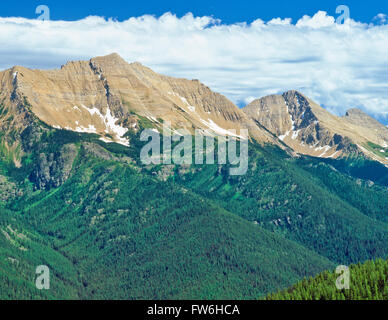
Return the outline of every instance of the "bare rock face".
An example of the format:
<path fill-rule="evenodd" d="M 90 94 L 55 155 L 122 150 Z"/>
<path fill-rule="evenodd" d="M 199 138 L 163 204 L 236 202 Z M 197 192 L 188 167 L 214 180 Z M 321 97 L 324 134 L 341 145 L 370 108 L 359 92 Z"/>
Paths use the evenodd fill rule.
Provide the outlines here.
<path fill-rule="evenodd" d="M 170 122 L 173 129 L 185 129 L 192 133 L 197 129 L 203 130 L 204 134 L 223 135 L 233 129 L 237 131 L 236 135 L 240 136 L 239 129 L 248 129 L 250 136 L 261 142 L 279 143 L 271 135 L 257 125 L 229 100 L 220 94 L 212 92 L 208 87 L 195 80 L 178 79 L 161 75 L 138 63 L 128 63 L 115 53 L 108 56 L 94 58 L 89 61 L 69 62 L 57 70 L 41 71 L 18 67 L 0 73 L 0 85 L 6 89 L 1 94 L 9 103 L 17 97 L 27 100 L 34 115 L 49 126 L 78 132 L 97 133 L 105 142 L 115 142 L 128 145 L 129 141 L 124 136 L 130 130 L 137 131 L 144 120 L 159 130 L 164 122 Z M 247 139 L 248 135 L 240 134 Z"/>
<path fill-rule="evenodd" d="M 38 163 L 36 168 L 32 174 L 31 179 L 35 184 L 38 189 L 48 189 L 58 187 L 67 181 L 70 175 L 74 161 L 76 157 L 78 152 L 77 147 L 73 144 L 68 144 L 63 146 L 59 152 L 47 154 L 41 153 L 39 156 Z"/>
<path fill-rule="evenodd" d="M 298 153 L 327 158 L 336 158 L 341 156 L 363 154 L 375 159 L 383 163 L 387 163 L 386 158 L 382 157 L 377 157 L 365 147 L 368 142 L 384 145 L 388 142 L 387 136 L 383 136 L 386 128 L 375 120 L 364 114 L 362 115 L 358 112 L 350 112 L 344 119 L 333 115 L 297 91 L 289 91 L 279 95 L 274 95 L 255 100 L 242 110 L 253 120 L 261 124 L 269 131 Z"/>
<path fill-rule="evenodd" d="M 82 149 L 88 154 L 100 159 L 107 160 L 107 161 L 112 160 L 116 160 L 114 156 L 105 149 L 99 145 L 95 143 L 84 142 L 82 145 Z"/>
<path fill-rule="evenodd" d="M 354 108 L 347 111 L 343 119 L 347 122 L 356 126 L 364 130 L 361 131 L 371 132 L 374 133 L 379 141 L 376 143 L 388 148 L 388 128 L 370 116 L 359 109 Z"/>
<path fill-rule="evenodd" d="M 278 136 L 282 135 L 286 129 L 290 128 L 292 125 L 291 119 L 287 113 L 286 105 L 284 98 L 280 95 L 270 95 L 260 99 L 256 99 L 242 110 L 251 118 L 258 123 L 264 126 L 268 130 Z"/>

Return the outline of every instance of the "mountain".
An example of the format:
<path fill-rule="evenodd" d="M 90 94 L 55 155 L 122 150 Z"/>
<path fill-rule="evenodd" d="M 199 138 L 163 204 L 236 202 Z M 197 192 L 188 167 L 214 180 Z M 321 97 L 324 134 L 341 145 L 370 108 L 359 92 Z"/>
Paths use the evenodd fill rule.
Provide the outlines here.
<path fill-rule="evenodd" d="M 240 136 L 240 129 L 248 129 L 250 137 L 261 143 L 271 143 L 295 152 L 318 157 L 335 158 L 351 155 L 363 155 L 388 165 L 388 129 L 360 111 L 350 110 L 347 116 L 341 118 L 333 115 L 297 91 L 286 92 L 282 95 L 274 95 L 255 100 L 241 110 L 224 96 L 213 92 L 197 80 L 179 79 L 158 74 L 139 63 L 128 63 L 116 54 L 94 58 L 87 61 L 69 62 L 57 70 L 33 70 L 17 66 L 0 73 L 1 92 L 0 97 L 3 113 L 7 110 L 13 115 L 12 124 L 14 139 L 19 129 L 30 125 L 28 112 L 23 109 L 28 108 L 37 119 L 52 127 L 65 129 L 81 133 L 96 133 L 104 142 L 116 142 L 128 146 L 128 131 L 137 132 L 141 125 L 162 131 L 163 123 L 170 122 L 174 132 L 178 129 L 185 129 L 192 133 L 198 128 L 203 134 L 218 135 L 230 134 L 231 129 L 237 130 L 232 135 Z M 14 161 L 17 165 L 21 156 L 20 143 L 8 138 L 3 147 L 11 153 Z"/>
<path fill-rule="evenodd" d="M 291 285 L 303 277 L 312 275 L 335 266 L 330 260 L 294 241 L 288 240 L 257 225 L 225 209 L 215 201 L 206 198 L 170 179 L 166 181 L 159 176 L 156 168 L 146 168 L 138 163 L 139 148 L 104 143 L 95 136 L 54 129 L 39 144 L 30 159 L 34 161 L 41 153 L 50 154 L 54 147 L 61 151 L 65 145 L 74 145 L 77 155 L 73 160 L 71 173 L 68 179 L 61 185 L 50 189 L 34 190 L 33 184 L 39 183 L 28 172 L 34 172 L 34 164 L 30 168 L 25 162 L 21 168 L 3 166 L 3 174 L 20 188 L 21 194 L 0 204 L 0 282 L 0 298 L 36 299 L 41 298 L 60 299 L 252 299 Z M 51 291 L 45 292 L 34 290 L 34 267 L 41 264 L 49 266 L 53 275 Z M 171 174 L 184 169 L 172 167 Z"/>
<path fill-rule="evenodd" d="M 361 111 L 353 109 L 348 111 L 347 115 L 341 118 L 333 115 L 302 94 L 296 91 L 289 91 L 279 95 L 273 95 L 254 100 L 242 110 L 251 118 L 261 125 L 298 153 L 323 158 L 338 158 L 351 155 L 363 155 L 378 161 L 384 164 L 388 164 L 388 129 Z"/>
<path fill-rule="evenodd" d="M 246 174 L 241 176 L 230 176 L 227 170 L 221 170 L 216 166 L 198 166 L 184 174 L 173 176 L 175 181 L 203 196 L 214 201 L 224 208 L 261 227 L 302 245 L 339 264 L 348 264 L 366 260 L 372 257 L 385 257 L 388 253 L 386 246 L 388 242 L 388 184 L 372 183 L 373 167 L 368 167 L 369 163 L 357 164 L 357 160 L 341 160 L 343 168 L 338 164 L 330 162 L 339 160 L 331 159 L 326 160 L 307 157 L 294 158 L 281 151 L 267 147 L 263 148 L 252 144 L 250 151 L 249 168 Z M 349 168 L 362 167 L 370 175 L 361 179 L 351 174 Z M 381 177 L 388 178 L 388 168 L 382 165 Z"/>
<path fill-rule="evenodd" d="M 137 63 L 129 64 L 115 54 L 86 61 L 69 62 L 59 70 L 42 71 L 15 67 L 0 74 L 0 299 L 255 299 L 289 287 L 303 279 L 340 265 L 388 257 L 388 167 L 368 157 L 351 139 L 361 139 L 360 131 L 349 130 L 363 127 L 367 150 L 376 150 L 384 131 L 374 123 L 376 131 L 368 132 L 372 122 L 363 115 L 349 119 L 338 119 L 295 91 L 263 99 L 269 115 L 240 110 L 231 102 L 199 82 L 162 76 Z M 139 138 L 144 128 L 160 130 L 166 121 L 171 122 L 173 131 L 183 127 L 193 133 L 196 128 L 209 135 L 223 135 L 232 129 L 249 128 L 248 171 L 242 176 L 230 175 L 230 164 L 192 165 L 143 165 L 139 153 L 146 143 Z M 313 157 L 293 152 L 288 131 L 293 125 L 300 130 L 296 138 L 321 146 L 332 144 L 342 151 L 332 157 Z M 47 264 L 52 274 L 51 291 L 38 291 L 35 286 L 35 267 Z M 340 136 L 340 122 L 346 123 L 350 134 Z M 311 127 L 311 121 L 323 122 L 320 126 Z"/>
<path fill-rule="evenodd" d="M 375 261 L 368 261 L 363 264 L 351 265 L 349 269 L 350 275 L 349 289 L 338 290 L 336 287 L 336 280 L 339 276 L 338 273 L 326 271 L 313 278 L 306 279 L 286 290 L 267 296 L 268 300 L 388 300 L 387 280 L 386 276 L 388 273 L 388 261 L 380 259 Z"/>
<path fill-rule="evenodd" d="M 343 118 L 346 121 L 359 127 L 365 129 L 362 131 L 370 131 L 374 132 L 379 139 L 385 149 L 388 145 L 386 142 L 388 139 L 388 128 L 361 110 L 359 109 L 349 109 Z"/>
<path fill-rule="evenodd" d="M 241 177 L 229 176 L 227 166 L 205 165 L 186 168 L 179 166 L 142 166 L 138 158 L 140 146 L 133 137 L 131 147 L 105 143 L 97 136 L 52 128 L 35 147 L 34 153 L 17 168 L 0 161 L 2 175 L 10 181 L 18 192 L 9 194 L 7 200 L 0 203 L 0 264 L 1 298 L 50 299 L 254 299 L 290 286 L 301 279 L 335 267 L 339 263 L 347 263 L 388 256 L 387 246 L 388 232 L 387 189 L 343 174 L 329 166 L 306 159 L 306 163 L 300 163 L 276 147 L 252 145 L 249 174 Z M 41 153 L 49 154 L 68 145 L 74 145 L 76 152 L 68 179 L 59 186 L 35 190 L 34 172 L 37 158 Z M 34 286 L 34 265 L 48 265 L 53 274 L 52 289 L 48 292 L 37 291 Z M 337 193 L 333 191 L 338 185 L 349 192 Z"/>
<path fill-rule="evenodd" d="M 170 122 L 173 129 L 186 129 L 192 133 L 195 128 L 211 134 L 225 134 L 230 129 L 236 129 L 238 133 L 241 128 L 249 130 L 251 136 L 259 141 L 276 143 L 272 136 L 256 125 L 237 107 L 225 97 L 212 91 L 197 80 L 178 79 L 160 75 L 138 63 L 128 63 L 115 53 L 108 56 L 94 58 L 89 61 L 70 62 L 58 69 L 45 71 L 28 69 L 23 67 L 15 67 L 0 73 L 1 92 L 0 97 L 2 104 L 10 108 L 12 113 L 22 113 L 21 106 L 27 104 L 34 115 L 49 126 L 84 133 L 94 133 L 100 135 L 102 140 L 128 145 L 128 139 L 124 137 L 128 130 L 138 131 L 141 121 L 151 127 L 161 128 L 163 122 Z M 21 119 L 13 124 L 13 128 L 24 125 Z"/>

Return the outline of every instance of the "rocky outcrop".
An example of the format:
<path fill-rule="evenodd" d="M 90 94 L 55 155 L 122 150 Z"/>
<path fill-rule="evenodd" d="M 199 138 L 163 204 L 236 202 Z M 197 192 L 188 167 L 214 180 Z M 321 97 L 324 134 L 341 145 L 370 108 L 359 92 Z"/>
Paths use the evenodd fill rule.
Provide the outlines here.
<path fill-rule="evenodd" d="M 5 202 L 11 199 L 22 196 L 23 193 L 21 189 L 18 188 L 16 184 L 8 179 L 7 177 L 0 175 L 0 203 Z"/>
<path fill-rule="evenodd" d="M 82 144 L 82 149 L 86 154 L 105 160 L 116 160 L 116 158 L 110 153 L 107 150 L 95 143 L 91 143 L 85 142 L 83 143 Z"/>
<path fill-rule="evenodd" d="M 67 181 L 70 175 L 74 161 L 77 155 L 78 151 L 77 147 L 73 144 L 66 144 L 59 151 L 55 153 L 45 154 L 43 153 L 39 154 L 38 161 L 36 168 L 31 175 L 31 179 L 35 184 L 37 189 L 48 189 L 58 187 Z"/>

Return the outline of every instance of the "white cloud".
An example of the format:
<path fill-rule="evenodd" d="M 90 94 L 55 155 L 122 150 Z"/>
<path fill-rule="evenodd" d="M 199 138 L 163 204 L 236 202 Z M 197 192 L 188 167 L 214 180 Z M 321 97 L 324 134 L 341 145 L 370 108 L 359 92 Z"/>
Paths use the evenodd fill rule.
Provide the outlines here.
<path fill-rule="evenodd" d="M 311 17 L 305 16 L 294 24 L 288 19 L 275 18 L 267 23 L 259 19 L 253 22 L 227 25 L 211 17 L 198 17 L 188 14 L 180 18 L 168 13 L 158 18 L 146 15 L 121 22 L 95 17 L 90 17 L 77 21 L 40 21 L 21 18 L 0 18 L 0 68 L 5 69 L 17 64 L 35 68 L 57 68 L 68 60 L 81 59 L 117 52 L 128 61 L 139 61 L 159 72 L 174 76 L 199 79 L 213 89 L 222 93 L 239 104 L 267 94 L 278 93 L 291 89 L 299 90 L 338 114 L 343 114 L 347 108 L 360 107 L 380 117 L 388 117 L 388 56 L 387 52 L 388 34 L 388 25 L 363 24 L 350 19 L 343 25 L 336 24 L 334 18 L 321 11 Z M 379 21 L 386 18 L 381 13 Z"/>
<path fill-rule="evenodd" d="M 290 18 L 283 19 L 279 18 L 275 18 L 271 20 L 266 24 L 271 25 L 290 25 L 292 21 L 292 19 Z"/>
<path fill-rule="evenodd" d="M 387 15 L 382 13 L 380 13 L 372 19 L 375 21 L 377 21 L 381 24 L 383 24 L 387 22 Z"/>
<path fill-rule="evenodd" d="M 312 28 L 317 29 L 324 27 L 332 26 L 333 25 L 335 21 L 334 17 L 330 16 L 328 16 L 326 12 L 322 11 L 319 11 L 312 17 L 306 15 L 301 18 L 297 23 L 296 26 L 299 27 L 308 27 Z"/>
<path fill-rule="evenodd" d="M 248 96 L 250 97 L 247 97 L 243 100 L 244 104 L 245 105 L 246 105 L 254 101 L 257 97 L 252 96 Z"/>

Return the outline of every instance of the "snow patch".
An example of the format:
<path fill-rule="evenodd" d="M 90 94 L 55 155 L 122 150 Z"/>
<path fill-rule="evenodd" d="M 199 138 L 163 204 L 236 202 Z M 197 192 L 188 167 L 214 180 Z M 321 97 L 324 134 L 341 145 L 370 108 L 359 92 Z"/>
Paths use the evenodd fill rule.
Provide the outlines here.
<path fill-rule="evenodd" d="M 338 151 L 335 152 L 330 156 L 327 158 L 333 158 L 340 152 Z"/>
<path fill-rule="evenodd" d="M 236 134 L 232 132 L 220 127 L 210 119 L 208 119 L 208 121 L 201 119 L 200 121 L 208 127 L 213 131 L 221 135 L 225 135 L 237 137 L 243 139 L 247 139 L 247 138 Z"/>
<path fill-rule="evenodd" d="M 195 112 L 196 109 L 195 106 L 190 105 L 187 100 L 187 99 L 183 97 L 178 95 L 180 99 L 181 99 L 183 103 L 185 103 L 188 108 L 191 112 Z"/>
<path fill-rule="evenodd" d="M 195 112 L 196 109 L 195 106 L 190 105 L 185 97 L 183 97 L 178 94 L 174 92 L 168 91 L 167 93 L 169 94 L 177 97 L 180 98 L 181 101 L 188 107 L 191 112 Z"/>
<path fill-rule="evenodd" d="M 291 131 L 287 131 L 284 135 L 280 135 L 278 138 L 282 141 L 289 135 Z"/>
<path fill-rule="evenodd" d="M 106 137 L 100 137 L 99 140 L 104 142 L 107 143 L 113 143 L 116 142 Z"/>
<path fill-rule="evenodd" d="M 155 117 L 151 116 L 146 116 L 146 118 L 152 122 L 159 123 L 159 122 Z"/>
<path fill-rule="evenodd" d="M 318 147 L 313 150 L 318 151 L 324 150 L 324 152 L 317 157 L 322 157 L 333 147 L 329 146 L 320 146 L 322 147 Z"/>
<path fill-rule="evenodd" d="M 89 125 L 88 127 L 85 127 L 81 126 L 75 128 L 77 129 L 73 130 L 80 133 L 93 133 L 97 134 L 97 131 L 94 125 Z M 71 131 L 71 128 L 70 129 Z"/>
<path fill-rule="evenodd" d="M 293 131 L 291 139 L 292 138 L 294 140 L 298 137 L 300 130 L 296 130 L 298 131 Z"/>
<path fill-rule="evenodd" d="M 293 120 L 292 116 L 289 112 L 289 106 L 287 102 L 285 100 L 286 110 L 287 114 L 289 115 L 292 126 L 292 130 L 291 128 L 292 132 L 295 128 L 294 126 L 295 122 Z"/>
<path fill-rule="evenodd" d="M 90 108 L 87 107 L 83 105 L 80 105 L 89 112 L 92 116 L 96 115 L 101 118 L 106 128 L 105 132 L 108 133 L 108 132 L 112 132 L 116 135 L 117 143 L 127 146 L 129 146 L 129 143 L 127 139 L 123 137 L 128 130 L 128 129 L 116 124 L 116 123 L 119 119 L 114 117 L 110 110 L 109 106 L 107 106 L 106 113 L 105 115 L 101 114 L 101 113 L 96 107 Z M 89 125 L 89 128 L 80 128 L 83 130 L 93 130 L 93 126 Z M 96 132 L 90 132 L 93 133 L 98 133 Z"/>

